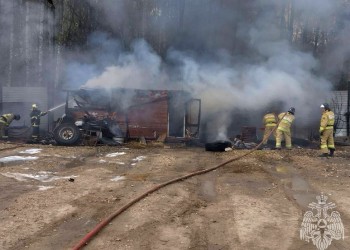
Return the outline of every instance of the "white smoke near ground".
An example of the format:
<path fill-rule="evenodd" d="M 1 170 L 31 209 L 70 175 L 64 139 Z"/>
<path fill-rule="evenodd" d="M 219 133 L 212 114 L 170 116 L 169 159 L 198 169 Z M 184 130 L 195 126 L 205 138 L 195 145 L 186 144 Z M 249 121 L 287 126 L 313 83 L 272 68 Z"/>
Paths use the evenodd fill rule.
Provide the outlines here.
<path fill-rule="evenodd" d="M 320 74 L 314 72 L 320 72 L 321 63 L 311 53 L 298 50 L 282 37 L 274 25 L 273 8 L 260 13 L 254 22 L 237 22 L 237 38 L 246 42 L 251 54 L 243 55 L 232 54 L 219 46 L 205 56 L 194 53 L 189 49 L 170 48 L 164 57 L 159 56 L 145 40 L 139 39 L 131 43 L 130 49 L 126 49 L 119 46 L 115 49 L 105 51 L 97 60 L 94 51 L 90 51 L 94 58 L 93 62 L 87 64 L 74 62 L 78 72 L 75 76 L 83 75 L 85 80 L 82 86 L 87 87 L 115 88 L 120 87 L 144 89 L 179 89 L 191 92 L 193 96 L 202 100 L 202 117 L 207 125 L 208 138 L 215 139 L 226 139 L 232 132 L 232 127 L 244 125 L 261 126 L 261 118 L 264 113 L 273 106 L 275 112 L 287 111 L 292 106 L 296 108 L 296 124 L 297 128 L 316 127 L 320 115 L 319 105 L 326 100 L 332 87 L 331 83 Z M 296 0 L 294 9 L 305 15 L 312 13 L 312 18 L 331 17 L 339 6 L 339 1 L 322 0 L 318 1 L 302 1 Z M 114 6 L 110 0 L 99 4 L 98 8 L 104 10 L 106 23 L 115 29 L 128 18 L 123 19 L 123 15 L 115 17 L 113 10 L 125 7 L 123 0 Z M 223 20 L 235 21 L 235 18 L 221 18 L 218 14 L 218 20 L 212 20 L 211 27 L 221 26 Z M 281 4 L 281 1 L 272 0 L 268 1 L 258 1 L 263 9 L 270 4 Z M 192 43 L 205 41 L 206 37 L 196 31 Z M 96 36 L 101 47 L 112 42 L 104 37 Z M 216 5 L 216 9 L 224 15 L 233 14 Z M 110 57 L 113 50 L 114 61 L 106 65 L 106 58 Z M 347 46 L 341 46 L 335 53 L 342 51 L 348 53 Z M 193 30 L 199 28 L 192 23 L 184 29 Z M 330 51 L 327 55 L 335 60 Z M 194 23 L 207 22 L 200 19 Z M 225 40 L 225 35 L 216 40 Z M 241 121 L 242 113 L 246 118 Z M 270 105 L 278 103 L 278 107 Z M 117 40 L 114 44 L 121 44 Z M 337 64 L 342 63 L 340 58 Z"/>

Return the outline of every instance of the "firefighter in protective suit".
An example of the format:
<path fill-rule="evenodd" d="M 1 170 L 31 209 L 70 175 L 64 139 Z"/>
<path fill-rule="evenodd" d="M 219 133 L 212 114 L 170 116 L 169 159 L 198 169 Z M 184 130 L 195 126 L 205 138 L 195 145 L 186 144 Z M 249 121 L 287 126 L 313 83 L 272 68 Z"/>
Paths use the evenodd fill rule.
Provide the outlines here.
<path fill-rule="evenodd" d="M 32 106 L 32 110 L 30 114 L 31 119 L 32 131 L 32 135 L 31 137 L 33 141 L 37 141 L 39 138 L 39 134 L 40 118 L 48 113 L 46 112 L 41 112 L 36 104 L 33 104 Z"/>
<path fill-rule="evenodd" d="M 16 114 L 8 113 L 10 114 L 5 114 L 0 117 L 0 135 L 1 139 L 7 139 L 8 137 L 8 128 L 12 121 L 15 120 L 20 120 L 20 115 Z"/>
<path fill-rule="evenodd" d="M 276 149 L 281 149 L 281 143 L 284 136 L 285 141 L 285 145 L 287 149 L 291 149 L 292 148 L 291 137 L 291 131 L 290 129 L 293 122 L 295 118 L 294 113 L 295 115 L 295 109 L 296 108 L 292 107 L 286 112 L 284 112 L 278 115 L 278 118 L 280 121 L 279 125 L 276 131 Z"/>
<path fill-rule="evenodd" d="M 271 112 L 267 112 L 264 116 L 263 118 L 264 130 L 263 141 L 264 141 L 263 145 L 266 145 L 269 136 L 268 136 L 275 127 L 276 127 L 277 123 L 277 118 L 275 113 Z M 276 136 L 276 131 L 273 134 L 275 138 Z"/>
<path fill-rule="evenodd" d="M 322 154 L 321 157 L 329 157 L 327 156 L 333 157 L 335 149 L 333 133 L 334 133 L 334 125 L 335 117 L 334 113 L 330 110 L 329 104 L 325 103 L 320 106 L 320 107 L 322 111 L 322 114 L 320 122 L 320 128 L 319 133 L 320 131 L 321 144 L 320 146 Z M 328 151 L 329 149 L 329 153 L 328 155 Z"/>

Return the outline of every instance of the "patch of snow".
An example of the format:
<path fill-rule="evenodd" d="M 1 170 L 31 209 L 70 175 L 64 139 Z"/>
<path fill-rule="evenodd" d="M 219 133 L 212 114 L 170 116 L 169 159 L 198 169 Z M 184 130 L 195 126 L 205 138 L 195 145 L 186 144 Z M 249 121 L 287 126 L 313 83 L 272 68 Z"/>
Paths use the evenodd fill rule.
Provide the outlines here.
<path fill-rule="evenodd" d="M 135 166 L 136 164 L 137 163 L 132 163 L 131 166 Z"/>
<path fill-rule="evenodd" d="M 38 186 L 38 190 L 41 191 L 43 191 L 54 188 L 54 186 Z"/>
<path fill-rule="evenodd" d="M 63 156 L 59 154 L 55 154 L 51 155 L 43 155 L 46 156 L 52 156 L 61 158 L 66 159 L 76 159 L 77 157 L 73 155 L 74 156 Z"/>
<path fill-rule="evenodd" d="M 115 153 L 111 153 L 106 155 L 106 157 L 114 157 L 122 155 L 125 155 L 127 153 L 123 152 L 117 152 Z"/>
<path fill-rule="evenodd" d="M 31 148 L 33 149 L 29 149 L 22 151 L 18 152 L 20 153 L 25 154 L 36 154 L 41 152 L 42 150 L 43 149 L 35 148 Z"/>
<path fill-rule="evenodd" d="M 101 159 L 98 161 L 101 163 L 106 163 L 108 161 Z"/>
<path fill-rule="evenodd" d="M 35 160 L 39 158 L 38 157 L 30 156 L 8 156 L 6 157 L 0 158 L 0 162 L 5 162 L 3 163 L 7 162 L 18 161 Z"/>
<path fill-rule="evenodd" d="M 40 171 L 37 173 L 42 174 L 48 174 L 46 175 L 53 174 L 57 174 L 57 172 L 44 171 Z"/>
<path fill-rule="evenodd" d="M 118 181 L 126 179 L 124 176 L 117 176 L 111 179 L 109 180 L 114 181 Z"/>
<path fill-rule="evenodd" d="M 143 160 L 147 157 L 143 156 L 139 156 L 137 157 L 131 160 L 135 161 L 139 161 L 138 162 Z"/>
<path fill-rule="evenodd" d="M 30 179 L 32 179 L 43 182 L 50 182 L 61 179 L 66 179 L 78 177 L 79 176 L 64 176 L 62 177 L 58 176 L 54 176 L 54 173 L 46 172 L 43 173 L 43 172 L 35 174 L 30 174 L 16 173 L 12 173 L 6 172 L 8 173 L 2 173 L 2 175 L 11 178 L 13 178 L 19 181 L 26 181 Z"/>
<path fill-rule="evenodd" d="M 116 164 L 121 165 L 125 165 L 125 163 L 123 162 L 116 162 Z"/>

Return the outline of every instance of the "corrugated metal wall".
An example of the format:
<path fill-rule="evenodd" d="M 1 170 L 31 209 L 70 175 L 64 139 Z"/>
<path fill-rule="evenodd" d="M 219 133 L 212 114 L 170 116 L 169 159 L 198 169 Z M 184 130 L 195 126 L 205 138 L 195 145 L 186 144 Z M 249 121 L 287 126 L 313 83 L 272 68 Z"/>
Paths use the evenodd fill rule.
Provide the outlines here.
<path fill-rule="evenodd" d="M 12 122 L 11 126 L 30 126 L 30 119 L 29 115 L 31 111 L 31 104 L 36 103 L 42 111 L 46 111 L 48 108 L 48 102 L 47 87 L 2 87 L 2 93 L 1 100 L 2 98 L 1 109 L 1 113 L 17 113 L 21 115 L 21 120 Z M 47 116 L 44 116 L 41 121 L 41 129 L 46 130 L 48 126 L 47 125 Z"/>
<path fill-rule="evenodd" d="M 333 91 L 331 100 L 329 102 L 331 108 L 334 112 L 336 117 L 335 119 L 337 124 L 337 129 L 335 137 L 336 136 L 345 136 L 347 135 L 346 130 L 347 126 L 346 122 L 346 118 L 344 115 L 347 111 L 348 96 L 348 92 L 346 91 Z"/>

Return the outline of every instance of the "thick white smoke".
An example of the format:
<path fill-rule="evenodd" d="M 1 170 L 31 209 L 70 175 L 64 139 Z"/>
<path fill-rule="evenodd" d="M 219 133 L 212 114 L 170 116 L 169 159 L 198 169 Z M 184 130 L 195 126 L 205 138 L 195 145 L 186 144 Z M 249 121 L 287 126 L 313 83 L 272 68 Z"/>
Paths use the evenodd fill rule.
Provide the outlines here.
<path fill-rule="evenodd" d="M 245 50 L 246 54 L 239 53 L 235 54 L 220 46 L 225 39 L 225 34 L 221 34 L 218 38 L 218 46 L 211 51 L 193 52 L 190 45 L 187 50 L 185 45 L 200 43 L 206 39 L 205 32 L 199 33 L 196 25 L 190 23 L 187 31 L 193 30 L 196 36 L 187 38 L 194 40 L 181 43 L 185 48 L 179 46 L 169 49 L 166 54 L 161 57 L 143 40 L 133 41 L 130 49 L 126 50 L 119 46 L 114 52 L 114 61 L 107 65 L 103 57 L 112 55 L 107 51 L 97 60 L 87 63 L 74 62 L 76 71 L 85 76 L 84 87 L 101 87 L 105 88 L 122 87 L 148 89 L 181 89 L 191 92 L 194 97 L 202 99 L 202 119 L 207 122 L 207 131 L 212 134 L 209 138 L 214 139 L 219 134 L 221 139 L 233 133 L 231 129 L 235 126 L 243 125 L 235 115 L 237 112 L 245 117 L 244 122 L 248 125 L 261 127 L 261 118 L 264 112 L 274 103 L 280 105 L 274 107 L 276 112 L 286 111 L 291 106 L 296 107 L 296 127 L 301 128 L 317 126 L 319 115 L 319 105 L 325 101 L 332 87 L 331 83 L 325 78 L 314 72 L 319 72 L 322 64 L 313 56 L 312 52 L 304 52 L 297 49 L 282 37 L 278 29 L 274 24 L 274 9 L 268 7 L 290 2 L 272 0 L 268 1 L 256 1 L 261 3 L 262 13 L 258 13 L 254 22 L 239 17 L 239 13 L 234 13 L 237 18 L 227 16 L 233 14 L 225 10 L 225 6 L 217 7 L 217 11 L 228 18 L 218 16 L 218 21 L 213 20 L 210 26 L 218 28 L 225 21 L 233 22 L 237 21 L 235 33 L 237 39 L 246 43 Z M 314 18 L 329 17 L 337 10 L 339 1 L 324 0 L 320 1 L 303 1 L 295 0 L 294 11 L 305 15 L 310 14 Z M 125 2 L 112 6 L 111 2 L 99 3 L 98 8 L 106 13 L 106 22 L 110 24 L 112 28 L 116 28 L 116 24 L 125 22 L 123 15 L 116 17 L 112 15 L 115 8 L 123 8 Z M 105 43 L 110 44 L 112 41 L 99 36 L 98 42 L 102 48 Z M 197 13 L 185 13 L 188 15 L 203 17 Z M 200 19 L 194 22 L 205 24 L 206 20 Z M 348 51 L 344 46 L 338 51 Z M 206 1 L 212 4 L 216 1 Z M 335 58 L 329 53 L 329 58 Z M 226 36 L 233 37 L 233 33 Z M 93 52 L 90 56 L 96 57 Z M 208 48 L 207 44 L 202 47 Z"/>
<path fill-rule="evenodd" d="M 167 87 L 165 85 L 167 77 L 162 70 L 162 60 L 144 40 L 139 40 L 132 44 L 130 52 L 125 52 L 120 54 L 115 64 L 107 66 L 103 73 L 88 80 L 83 87 L 90 88 L 98 87 L 109 88 L 117 87 L 143 89 L 163 89 Z"/>

